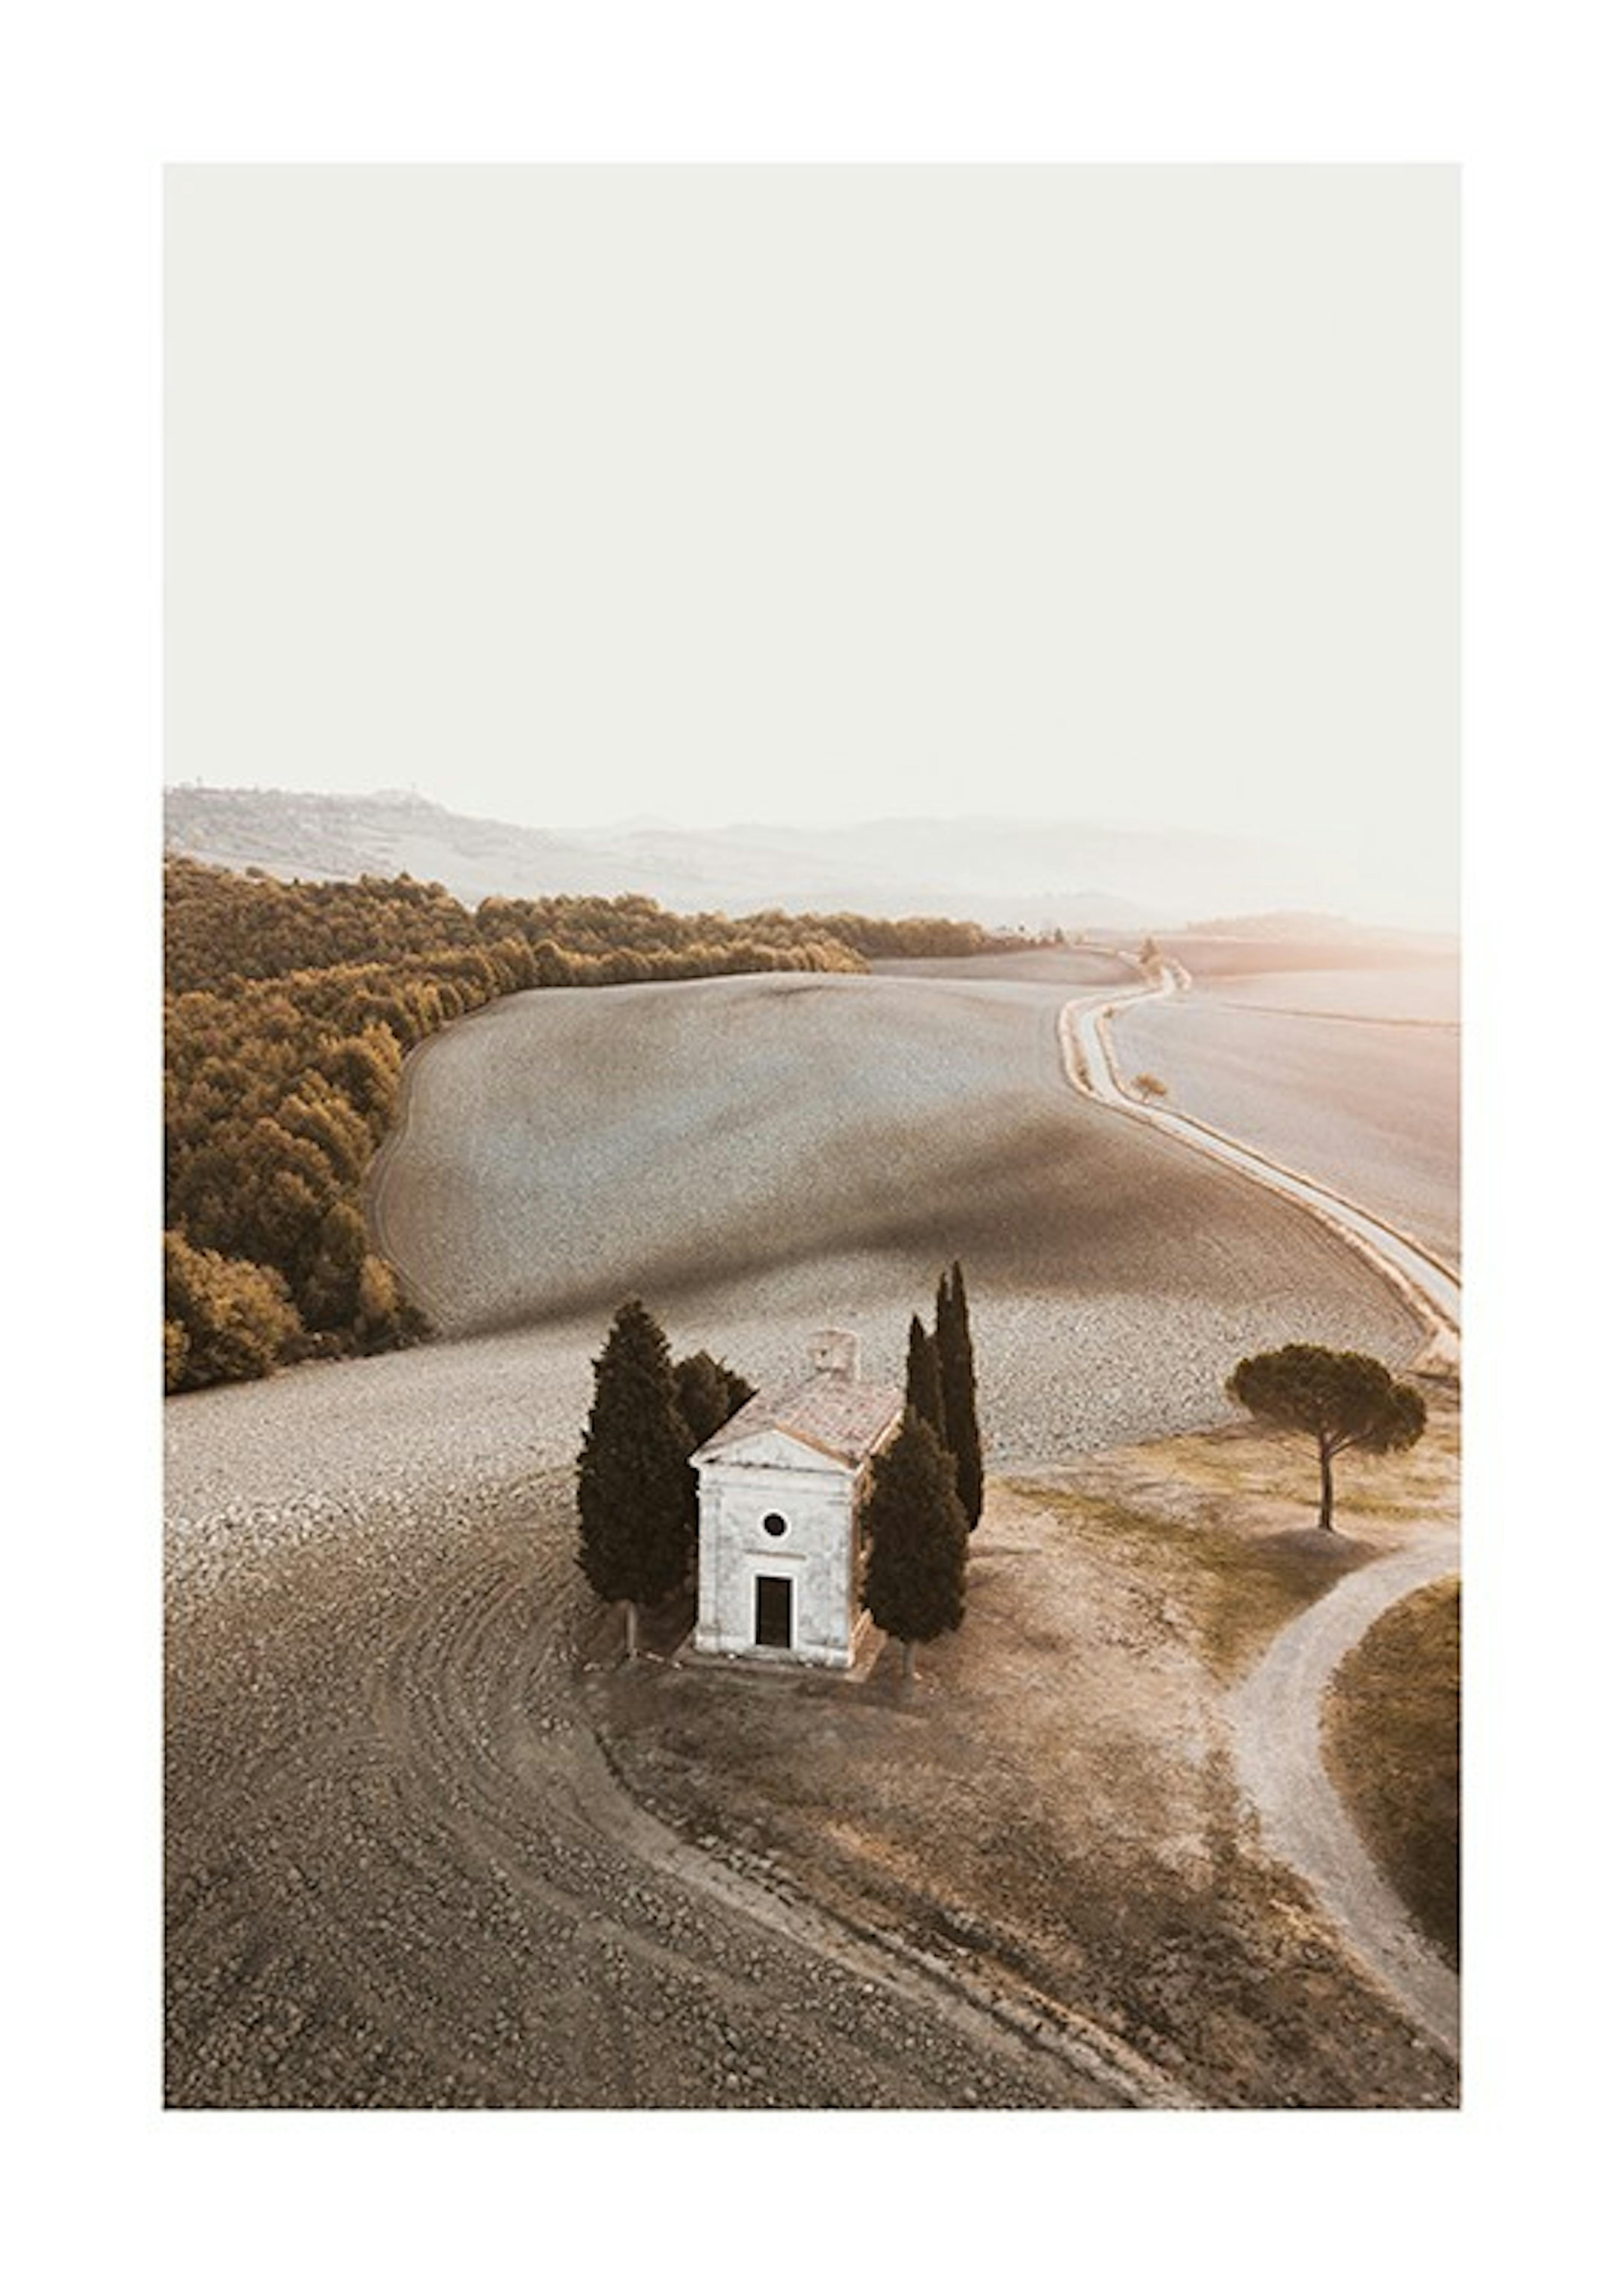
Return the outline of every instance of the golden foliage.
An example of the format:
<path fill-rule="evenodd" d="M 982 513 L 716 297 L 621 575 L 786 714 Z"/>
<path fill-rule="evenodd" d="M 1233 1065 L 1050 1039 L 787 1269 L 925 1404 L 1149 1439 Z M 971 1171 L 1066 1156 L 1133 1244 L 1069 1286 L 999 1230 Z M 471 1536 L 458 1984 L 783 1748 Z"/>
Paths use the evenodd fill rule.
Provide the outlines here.
<path fill-rule="evenodd" d="M 932 918 L 880 924 L 860 917 L 676 915 L 647 897 L 490 899 L 470 911 L 441 885 L 370 878 L 347 882 L 281 882 L 171 856 L 165 863 L 167 1224 L 181 1244 L 168 1276 L 166 1384 L 172 1389 L 245 1377 L 289 1357 L 393 1347 L 428 1331 L 385 1261 L 367 1253 L 359 1199 L 369 1164 L 393 1115 L 406 1053 L 445 1024 L 505 994 L 536 986 L 622 984 L 773 971 L 861 971 L 865 954 L 962 954 L 1004 943 L 972 926 Z"/>

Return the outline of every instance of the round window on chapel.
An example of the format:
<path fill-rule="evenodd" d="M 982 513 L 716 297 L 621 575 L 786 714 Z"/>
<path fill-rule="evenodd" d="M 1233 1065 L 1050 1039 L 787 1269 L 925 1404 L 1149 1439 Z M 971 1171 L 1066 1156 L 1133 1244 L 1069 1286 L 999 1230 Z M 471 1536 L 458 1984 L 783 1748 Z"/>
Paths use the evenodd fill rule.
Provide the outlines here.
<path fill-rule="evenodd" d="M 768 1535 L 775 1539 L 782 1537 L 787 1530 L 787 1520 L 781 1513 L 770 1512 L 764 1519 L 763 1528 Z"/>

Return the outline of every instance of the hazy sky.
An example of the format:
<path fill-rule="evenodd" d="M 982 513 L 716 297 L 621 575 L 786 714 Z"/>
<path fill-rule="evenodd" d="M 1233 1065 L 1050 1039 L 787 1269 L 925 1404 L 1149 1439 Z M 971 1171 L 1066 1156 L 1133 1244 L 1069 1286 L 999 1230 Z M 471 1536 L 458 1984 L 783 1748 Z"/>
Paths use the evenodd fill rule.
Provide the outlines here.
<path fill-rule="evenodd" d="M 836 822 L 897 813 L 1043 814 L 1219 830 L 1302 847 L 1305 890 L 1418 923 L 1455 920 L 1457 868 L 1457 194 L 1448 168 L 175 169 L 167 178 L 167 760 L 170 778 L 336 791 L 412 785 L 455 809 L 548 825 L 659 814 L 675 821 Z"/>

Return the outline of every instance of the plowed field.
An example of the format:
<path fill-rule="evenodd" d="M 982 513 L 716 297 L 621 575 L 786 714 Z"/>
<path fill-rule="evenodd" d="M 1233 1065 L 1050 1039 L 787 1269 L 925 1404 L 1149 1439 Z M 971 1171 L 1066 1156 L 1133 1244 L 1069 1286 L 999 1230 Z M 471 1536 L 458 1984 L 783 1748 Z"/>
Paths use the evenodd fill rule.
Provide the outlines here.
<path fill-rule="evenodd" d="M 377 1201 L 385 1234 L 448 1332 L 437 1346 L 172 1400 L 168 1411 L 168 2093 L 176 2105 L 1095 2105 L 1325 2094 L 1420 2103 L 1448 2089 L 1391 2035 L 1358 2090 L 1259 2012 L 1206 2049 L 1201 1966 L 1173 2003 L 1020 2026 L 807 1903 L 797 1876 L 744 1872 L 634 1808 L 605 1766 L 577 1668 L 591 1607 L 573 1565 L 569 1472 L 608 1311 L 633 1288 L 657 1305 L 680 1349 L 701 1341 L 759 1379 L 825 1322 L 856 1325 L 872 1372 L 901 1360 L 909 1309 L 926 1306 L 940 1264 L 960 1255 L 969 1282 L 992 1462 L 1049 1459 L 1219 1417 L 1224 1375 L 1238 1354 L 1288 1335 L 1359 1342 L 1402 1362 L 1418 1339 L 1397 1301 L 1329 1234 L 1180 1146 L 1076 1098 L 1059 1074 L 1054 1021 L 1073 984 L 1001 979 L 756 979 L 516 998 L 447 1031 L 415 1061 L 407 1124 L 382 1168 Z M 1073 1773 L 1046 1713 L 1023 1720 L 1026 1675 L 1006 1669 L 998 1744 L 1033 1774 Z M 1126 1677 L 1167 1617 L 1134 1572 L 1116 1627 L 1093 1635 Z M 1131 1857 L 1164 1802 L 1140 1774 L 1124 1780 L 1119 1837 Z M 1383 2027 L 1354 1983 L 1336 2011 L 1363 2014 L 1355 2036 Z M 1147 1760 L 1186 1736 L 1143 1725 Z"/>
<path fill-rule="evenodd" d="M 413 1062 L 406 1123 L 378 1177 L 376 1214 L 384 1242 L 447 1333 L 573 1323 L 597 1333 L 627 1293 L 641 1294 L 688 1347 L 700 1340 L 754 1378 L 794 1359 L 816 1325 L 838 1322 L 863 1333 L 871 1366 L 899 1364 L 909 1309 L 927 1306 L 939 1269 L 956 1255 L 969 1283 L 993 1457 L 1035 1459 L 1222 1418 L 1224 1377 L 1240 1354 L 1291 1337 L 1365 1347 L 1403 1363 L 1418 1346 L 1410 1315 L 1342 1242 L 1283 1202 L 1169 1140 L 1077 1098 L 1063 1078 L 1054 1031 L 1060 1005 L 1076 987 L 1023 980 L 750 978 L 707 983 L 539 994 L 512 998 L 448 1031 Z"/>
<path fill-rule="evenodd" d="M 1448 1010 L 1448 977 L 1429 970 L 1411 973 L 1298 972 L 1238 982 L 1202 981 L 1184 996 L 1134 1005 L 1116 1017 L 1113 1038 L 1125 1079 L 1147 1072 L 1168 1084 L 1168 1103 L 1318 1180 L 1418 1240 L 1448 1262 L 1459 1262 L 1459 1029 L 1450 1016 L 1384 1015 L 1388 1006 Z"/>

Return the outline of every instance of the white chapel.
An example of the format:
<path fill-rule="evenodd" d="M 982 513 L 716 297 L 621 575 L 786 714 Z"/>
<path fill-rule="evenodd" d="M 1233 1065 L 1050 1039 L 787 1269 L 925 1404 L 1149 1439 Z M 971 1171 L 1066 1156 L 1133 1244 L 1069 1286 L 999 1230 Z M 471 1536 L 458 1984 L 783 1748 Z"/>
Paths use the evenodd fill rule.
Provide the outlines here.
<path fill-rule="evenodd" d="M 860 1382 L 857 1336 L 832 1328 L 814 1338 L 803 1374 L 758 1392 L 691 1457 L 699 1475 L 699 1601 L 692 1648 L 700 1652 L 849 1668 L 860 1617 L 861 1510 L 869 1488 L 870 1464 L 900 1425 L 903 1403 L 901 1391 Z"/>

